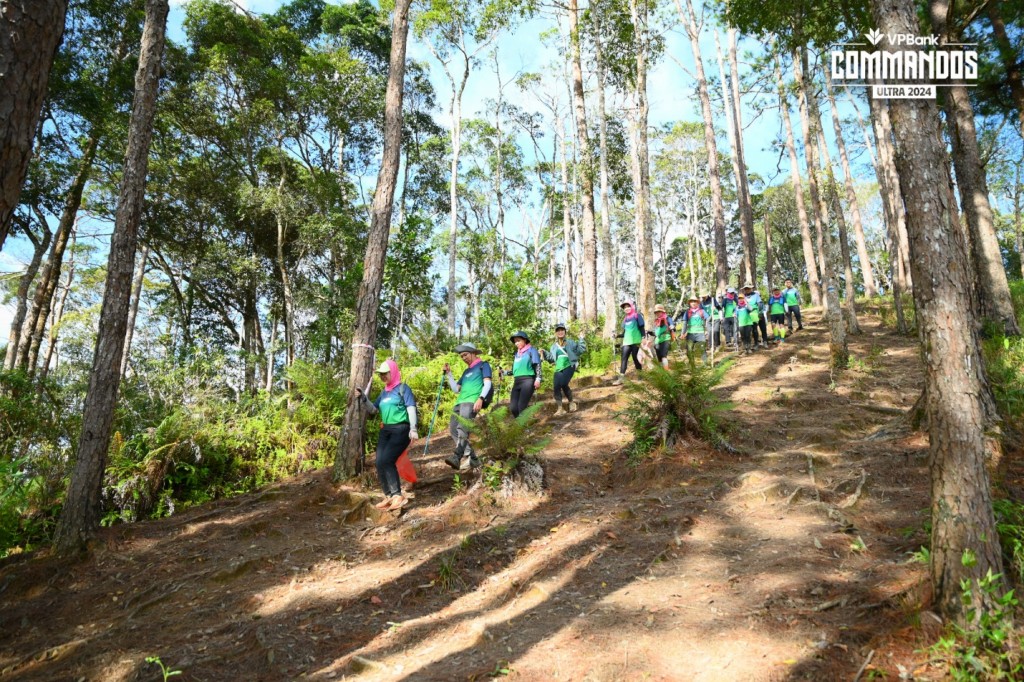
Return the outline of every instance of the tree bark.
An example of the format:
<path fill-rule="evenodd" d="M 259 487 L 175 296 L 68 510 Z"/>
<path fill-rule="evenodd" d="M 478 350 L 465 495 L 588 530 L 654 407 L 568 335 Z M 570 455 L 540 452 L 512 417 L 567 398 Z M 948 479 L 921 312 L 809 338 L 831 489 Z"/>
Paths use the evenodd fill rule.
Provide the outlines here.
<path fill-rule="evenodd" d="M 1006 73 L 1006 79 L 1010 88 L 1012 97 L 1018 112 L 1019 132 L 1024 138 L 1024 74 L 1021 57 L 1013 48 L 1008 36 L 1005 24 L 999 11 L 1000 3 L 993 0 L 986 6 L 992 29 L 992 34 Z"/>
<path fill-rule="evenodd" d="M 738 210 L 740 220 L 742 251 L 739 276 L 740 282 L 755 281 L 756 246 L 751 248 L 753 236 L 752 213 L 747 188 L 745 168 L 742 161 L 741 142 L 741 128 L 738 123 L 738 111 L 730 86 L 730 80 L 725 69 L 725 64 L 717 31 L 714 34 L 726 124 L 727 136 L 730 148 L 730 157 L 736 182 Z M 735 29 L 729 29 L 730 36 Z"/>
<path fill-rule="evenodd" d="M 597 241 L 595 223 L 593 168 L 584 93 L 577 0 L 569 0 L 568 11 L 572 64 L 572 88 L 576 127 L 576 139 L 579 158 L 579 187 L 581 203 L 582 271 L 582 299 L 583 319 L 588 322 L 597 322 Z"/>
<path fill-rule="evenodd" d="M 674 1 L 688 35 L 695 64 L 697 87 L 704 121 L 705 139 L 711 195 L 712 223 L 715 243 L 716 265 L 716 292 L 723 293 L 728 284 L 729 269 L 725 233 L 725 222 L 721 183 L 718 165 L 718 155 L 713 116 L 707 82 L 702 61 L 696 17 L 691 0 L 686 0 L 686 11 L 682 8 L 681 0 Z"/>
<path fill-rule="evenodd" d="M 285 366 L 288 370 L 294 364 L 295 350 L 294 296 L 284 254 L 284 247 L 286 235 L 286 226 L 283 214 L 282 197 L 285 180 L 283 173 L 278 186 L 278 197 L 279 205 L 275 213 L 277 231 L 276 250 L 277 262 L 280 274 L 282 286 L 285 332 Z M 291 390 L 292 384 L 290 379 L 286 379 L 286 390 Z"/>
<path fill-rule="evenodd" d="M 1020 330 L 1013 307 L 990 202 L 985 168 L 980 154 L 974 120 L 974 111 L 966 88 L 960 83 L 945 89 L 944 105 L 946 112 L 948 132 L 951 138 L 955 173 L 970 237 L 969 242 L 979 286 L 978 297 L 981 316 L 999 324 L 1007 336 L 1020 336 Z M 952 32 L 949 16 L 952 6 L 949 0 L 930 0 L 929 9 L 933 30 L 942 42 L 958 42 L 961 37 Z"/>
<path fill-rule="evenodd" d="M 772 241 L 769 218 L 766 213 L 763 219 L 763 227 L 765 235 L 766 247 L 766 260 L 765 265 L 768 291 L 772 292 L 774 288 L 772 260 L 773 256 Z"/>
<path fill-rule="evenodd" d="M 77 213 L 81 204 L 83 192 L 91 172 L 99 141 L 99 134 L 94 129 L 79 164 L 79 169 L 66 195 L 60 219 L 47 261 L 33 296 L 33 301 L 22 337 L 15 366 L 31 373 L 35 371 L 40 347 L 51 308 L 54 294 L 59 281 L 65 250 L 74 230 Z"/>
<path fill-rule="evenodd" d="M 13 215 L 18 203 L 30 160 L 33 141 L 46 92 L 50 68 L 62 38 L 67 4 L 66 0 L 7 0 L 0 9 L 0 250 L 9 232 Z"/>
<path fill-rule="evenodd" d="M 46 225 L 45 216 L 40 216 L 40 226 L 42 235 L 38 238 L 29 231 L 28 236 L 33 243 L 34 248 L 32 258 L 20 280 L 16 295 L 16 307 L 9 334 L 9 340 L 4 360 L 4 370 L 10 370 L 14 368 L 18 348 L 21 338 L 28 306 L 28 292 L 39 270 L 43 256 L 49 247 L 53 235 Z"/>
<path fill-rule="evenodd" d="M 861 333 L 855 310 L 855 300 L 856 294 L 849 245 L 848 232 L 843 208 L 837 190 L 831 159 L 821 126 L 820 114 L 815 107 L 817 138 L 825 170 L 825 180 L 827 194 L 837 220 L 839 236 L 840 256 L 844 270 L 845 304 L 843 308 L 846 315 L 848 333 L 856 335 Z"/>
<path fill-rule="evenodd" d="M 45 381 L 51 368 L 56 368 L 59 362 L 58 343 L 59 333 L 66 301 L 70 293 L 75 275 L 75 261 L 74 246 L 78 235 L 73 231 L 71 240 L 72 252 L 66 270 L 65 282 L 63 286 L 58 288 L 47 340 L 46 355 L 39 370 L 39 377 Z M 39 383 L 40 389 L 43 383 Z"/>
<path fill-rule="evenodd" d="M 617 314 L 619 302 L 616 295 L 614 257 L 610 220 L 610 189 L 608 165 L 607 126 L 607 112 L 605 98 L 605 64 L 601 41 L 600 12 L 593 12 L 595 25 L 594 30 L 594 44 L 598 99 L 599 127 L 601 208 L 601 222 L 597 228 L 600 242 L 605 289 L 604 296 L 604 315 L 603 336 L 608 339 L 613 339 L 617 329 Z"/>
<path fill-rule="evenodd" d="M 566 309 L 569 319 L 575 319 L 576 315 L 575 281 L 573 267 L 571 235 L 571 196 L 568 175 L 568 162 L 567 139 L 561 117 L 555 117 L 556 137 L 558 141 L 560 153 L 560 168 L 562 188 L 562 239 L 564 259 L 562 271 L 562 288 L 566 297 Z"/>
<path fill-rule="evenodd" d="M 786 147 L 790 161 L 791 179 L 794 189 L 796 206 L 801 232 L 802 249 L 812 305 L 820 306 L 822 302 L 821 289 L 815 258 L 814 247 L 810 230 L 810 225 L 805 202 L 793 129 L 789 113 L 788 98 L 785 93 L 785 88 L 778 62 L 775 62 L 775 75 L 780 101 L 780 110 L 786 134 Z"/>
<path fill-rule="evenodd" d="M 906 224 L 906 208 L 903 203 L 901 182 L 896 166 L 893 145 L 893 133 L 888 102 L 869 97 L 879 159 L 886 177 L 887 196 L 886 200 L 895 219 L 895 231 L 898 261 L 897 274 L 901 289 L 905 292 L 910 292 L 913 284 L 910 265 L 909 240 Z"/>
<path fill-rule="evenodd" d="M 979 613 L 993 606 L 993 598 L 1003 595 L 982 592 L 976 581 L 989 573 L 1003 575 L 1002 555 L 992 510 L 992 499 L 986 461 L 986 397 L 989 393 L 970 294 L 972 285 L 968 257 L 962 234 L 954 228 L 941 170 L 945 151 L 934 133 L 939 124 L 937 106 L 930 100 L 891 100 L 890 106 L 895 137 L 896 163 L 901 177 L 910 243 L 917 321 L 925 370 L 925 398 L 930 440 L 932 495 L 931 569 L 935 605 L 945 614 L 965 621 L 969 607 Z M 872 12 L 882 33 L 916 33 L 919 27 L 913 0 L 872 0 Z M 961 580 L 970 586 L 971 598 L 966 605 L 961 602 Z M 972 560 L 963 560 L 968 551 Z"/>
<path fill-rule="evenodd" d="M 647 89 L 647 62 L 649 50 L 649 0 L 630 0 L 631 15 L 637 37 L 635 68 L 635 132 L 633 150 L 637 167 L 635 195 L 635 219 L 639 283 L 637 303 L 641 311 L 652 311 L 656 301 L 654 260 L 653 255 L 653 240 L 651 234 L 651 203 L 648 131 L 649 109 Z"/>
<path fill-rule="evenodd" d="M 848 363 L 848 349 L 838 290 L 838 283 L 834 268 L 835 254 L 829 221 L 829 213 L 823 190 L 820 188 L 818 175 L 820 171 L 818 152 L 818 116 L 813 94 L 809 92 L 804 78 L 807 52 L 806 48 L 794 57 L 794 74 L 798 88 L 799 106 L 801 117 L 801 125 L 805 143 L 805 153 L 812 207 L 818 234 L 818 251 L 825 288 L 826 316 L 830 330 L 830 364 L 833 369 L 847 368 Z"/>
<path fill-rule="evenodd" d="M 386 91 L 383 158 L 372 203 L 372 214 L 362 279 L 356 301 L 356 323 L 349 380 L 348 401 L 338 451 L 333 470 L 334 481 L 350 478 L 362 471 L 364 455 L 364 430 L 366 414 L 354 390 L 365 386 L 371 378 L 375 359 L 374 346 L 377 330 L 377 317 L 401 150 L 403 89 L 410 0 L 397 0 L 394 11 L 388 79 Z"/>
<path fill-rule="evenodd" d="M 744 234 L 745 244 L 744 252 L 749 253 L 748 274 L 750 282 L 757 283 L 757 243 L 754 230 L 752 204 L 745 158 L 745 147 L 743 137 L 742 101 L 740 96 L 737 51 L 737 30 L 731 26 L 728 30 L 729 44 L 729 57 L 731 81 L 731 106 L 733 111 L 732 124 L 733 122 L 738 170 L 737 184 L 741 191 L 742 202 L 741 207 L 741 230 Z"/>
<path fill-rule="evenodd" d="M 126 157 L 109 257 L 107 278 L 100 318 L 96 349 L 82 419 L 82 431 L 73 472 L 55 535 L 54 546 L 59 555 L 81 551 L 98 526 L 100 513 L 100 496 L 119 384 L 119 371 L 125 343 L 130 291 L 148 167 L 148 156 L 152 134 L 168 11 L 168 0 L 146 0 L 146 17 L 135 84 L 135 95 L 128 133 Z"/>
<path fill-rule="evenodd" d="M 872 263 L 868 251 L 851 169 L 834 94 L 829 68 L 822 65 L 825 76 L 826 93 L 829 101 L 835 137 L 840 158 L 843 175 L 847 201 L 849 205 L 852 219 L 863 283 L 866 297 L 871 298 L 877 296 Z"/>
<path fill-rule="evenodd" d="M 148 244 L 144 244 L 138 262 L 131 288 L 131 301 L 128 318 L 126 335 L 119 373 L 120 381 L 124 378 L 129 364 L 130 356 L 130 351 L 135 329 L 137 316 L 144 282 L 144 278 L 149 249 Z"/>

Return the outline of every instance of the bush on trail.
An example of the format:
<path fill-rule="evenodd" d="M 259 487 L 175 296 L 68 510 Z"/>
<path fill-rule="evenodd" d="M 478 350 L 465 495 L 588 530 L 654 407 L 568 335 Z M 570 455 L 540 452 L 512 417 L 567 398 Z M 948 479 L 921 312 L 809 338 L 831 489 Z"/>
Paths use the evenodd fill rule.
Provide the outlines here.
<path fill-rule="evenodd" d="M 686 438 L 696 438 L 707 442 L 716 448 L 732 450 L 724 434 L 724 424 L 719 418 L 719 414 L 732 408 L 732 403 L 722 401 L 711 390 L 720 383 L 732 362 L 726 361 L 714 367 L 694 362 L 676 362 L 667 370 L 658 366 L 642 373 L 638 379 L 628 382 L 625 389 L 629 402 L 619 415 L 626 423 L 633 435 L 633 441 L 629 448 L 629 460 L 635 464 L 658 447 L 669 447 Z"/>
<path fill-rule="evenodd" d="M 543 468 L 537 456 L 550 441 L 546 436 L 547 430 L 539 425 L 537 414 L 543 405 L 535 403 L 514 418 L 509 414 L 508 408 L 504 406 L 482 413 L 473 421 L 458 417 L 469 429 L 475 448 L 484 461 L 483 472 L 483 481 L 491 490 L 500 491 L 506 496 L 512 496 L 520 489 L 535 493 L 540 491 L 543 485 Z"/>

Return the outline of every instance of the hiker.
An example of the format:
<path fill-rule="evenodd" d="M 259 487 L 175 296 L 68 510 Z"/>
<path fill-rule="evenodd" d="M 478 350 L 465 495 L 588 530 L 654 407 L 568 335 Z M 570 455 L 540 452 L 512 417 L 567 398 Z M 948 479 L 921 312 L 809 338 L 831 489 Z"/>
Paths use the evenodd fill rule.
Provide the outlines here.
<path fill-rule="evenodd" d="M 688 300 L 689 307 L 683 315 L 681 320 L 686 334 L 686 348 L 688 356 L 692 356 L 699 343 L 703 352 L 702 359 L 706 364 L 707 360 L 706 335 L 708 318 L 698 299 L 694 294 Z"/>
<path fill-rule="evenodd" d="M 742 340 L 745 355 L 752 353 L 752 331 L 755 324 L 753 312 L 756 308 L 749 303 L 744 295 L 740 294 L 737 300 L 737 315 L 736 319 L 739 330 L 739 336 Z"/>
<path fill-rule="evenodd" d="M 396 465 L 398 459 L 412 441 L 419 438 L 417 431 L 417 413 L 415 397 L 407 384 L 401 382 L 401 373 L 395 360 L 388 359 L 377 368 L 376 372 L 384 384 L 384 389 L 371 403 L 362 389 L 356 388 L 357 398 L 361 400 L 370 414 L 380 414 L 382 424 L 377 442 L 375 462 L 379 481 L 385 496 L 383 501 L 374 505 L 378 509 L 391 511 L 398 510 L 407 505 L 409 500 L 402 492 L 400 479 Z"/>
<path fill-rule="evenodd" d="M 785 300 L 780 289 L 775 287 L 767 302 L 767 311 L 772 325 L 773 341 L 778 344 L 784 342 L 786 329 L 785 323 L 786 315 L 785 316 L 786 308 Z"/>
<path fill-rule="evenodd" d="M 575 372 L 578 368 L 581 356 L 586 350 L 586 343 L 582 333 L 578 340 L 567 339 L 567 331 L 565 323 L 558 323 L 555 327 L 555 340 L 551 347 L 550 351 L 541 351 L 544 360 L 554 364 L 554 397 L 557 404 L 556 417 L 565 413 L 562 404 L 564 396 L 568 402 L 568 412 L 575 412 L 578 407 L 569 384 Z"/>
<path fill-rule="evenodd" d="M 454 349 L 467 366 L 457 383 L 454 379 L 449 364 L 445 364 L 444 371 L 451 389 L 457 396 L 449 426 L 449 432 L 456 445 L 455 451 L 443 461 L 454 469 L 460 470 L 464 456 L 469 457 L 469 466 L 475 468 L 480 466 L 480 461 L 469 442 L 469 431 L 457 417 L 472 420 L 482 410 L 493 389 L 491 365 L 479 358 L 481 351 L 470 343 L 463 343 Z"/>
<path fill-rule="evenodd" d="M 654 307 L 655 316 L 654 329 L 655 336 L 654 343 L 654 347 L 656 354 L 658 360 L 666 370 L 669 366 L 669 354 L 672 342 L 676 340 L 673 320 L 668 315 L 663 305 L 659 304 Z"/>
<path fill-rule="evenodd" d="M 541 385 L 541 359 L 539 353 L 532 346 L 526 333 L 522 331 L 516 331 L 510 338 L 516 347 L 512 370 L 514 381 L 510 401 L 510 411 L 515 418 L 526 409 L 534 392 Z"/>
<path fill-rule="evenodd" d="M 739 336 L 737 330 L 737 324 L 738 296 L 735 288 L 728 287 L 722 304 L 723 310 L 723 327 L 727 346 L 734 347 L 738 350 L 739 346 Z"/>
<path fill-rule="evenodd" d="M 762 348 L 767 348 L 767 325 L 764 313 L 764 302 L 752 283 L 748 282 L 743 288 L 748 305 L 754 309 L 750 312 L 754 320 L 753 341 Z"/>
<path fill-rule="evenodd" d="M 642 366 L 638 356 L 641 342 L 644 338 L 645 332 L 645 322 L 643 316 L 635 308 L 632 302 L 625 301 L 619 304 L 624 313 L 623 330 L 617 337 L 622 339 L 620 370 L 618 375 L 613 384 L 618 385 L 623 383 L 629 358 L 631 357 L 638 372 L 642 370 Z"/>
<path fill-rule="evenodd" d="M 708 338 L 708 344 L 717 350 L 721 350 L 721 330 L 724 314 L 721 299 L 709 293 L 704 296 L 701 302 L 701 306 L 711 321 L 711 332 Z"/>
<path fill-rule="evenodd" d="M 798 325 L 798 330 L 803 330 L 800 308 L 801 301 L 799 289 L 795 288 L 793 280 L 787 279 L 785 282 L 786 289 L 782 292 L 787 309 L 786 314 L 788 331 L 794 332 L 793 323 L 794 316 Z"/>

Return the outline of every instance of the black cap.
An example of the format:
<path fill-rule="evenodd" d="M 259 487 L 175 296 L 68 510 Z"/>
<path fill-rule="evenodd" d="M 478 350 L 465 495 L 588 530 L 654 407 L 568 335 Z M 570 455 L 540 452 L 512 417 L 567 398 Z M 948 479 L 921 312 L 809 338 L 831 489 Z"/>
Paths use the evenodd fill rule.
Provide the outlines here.
<path fill-rule="evenodd" d="M 530 342 L 528 335 L 524 331 L 520 330 L 511 335 L 510 340 L 513 341 L 517 338 L 522 338 L 526 343 Z"/>

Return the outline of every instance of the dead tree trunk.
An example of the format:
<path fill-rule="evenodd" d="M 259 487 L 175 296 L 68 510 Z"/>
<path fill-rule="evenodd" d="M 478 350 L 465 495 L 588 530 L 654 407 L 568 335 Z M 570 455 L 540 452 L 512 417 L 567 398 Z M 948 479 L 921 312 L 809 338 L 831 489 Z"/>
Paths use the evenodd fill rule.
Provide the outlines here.
<path fill-rule="evenodd" d="M 383 158 L 373 199 L 371 221 L 362 280 L 356 301 L 356 323 L 349 380 L 348 401 L 338 451 L 333 470 L 333 478 L 337 481 L 349 478 L 361 472 L 364 458 L 364 429 L 366 414 L 356 396 L 355 389 L 363 387 L 371 377 L 375 359 L 374 346 L 377 330 L 377 315 L 401 151 L 403 86 L 410 0 L 397 0 L 394 11 L 389 68 L 385 101 L 385 114 Z"/>
<path fill-rule="evenodd" d="M 810 230 L 810 224 L 807 212 L 795 143 L 795 139 L 789 111 L 789 107 L 781 72 L 778 62 L 775 62 L 775 75 L 780 101 L 780 109 L 786 135 L 786 147 L 790 161 L 791 179 L 794 189 L 796 206 L 801 232 L 801 241 L 811 300 L 812 305 L 820 306 L 822 302 L 821 289 L 815 258 L 814 247 Z"/>
<path fill-rule="evenodd" d="M 126 157 L 108 263 L 106 284 L 100 318 L 96 349 L 82 419 L 82 431 L 73 472 L 54 538 L 56 552 L 64 555 L 81 551 L 99 524 L 101 489 L 120 379 L 120 365 L 124 350 L 131 284 L 148 167 L 148 156 L 152 134 L 168 10 L 168 0 L 146 0 L 145 23 L 135 84 L 135 95 L 128 133 Z"/>
<path fill-rule="evenodd" d="M 709 181 L 711 192 L 712 225 L 715 243 L 716 265 L 716 291 L 723 292 L 728 285 L 729 268 L 725 234 L 725 222 L 721 183 L 718 165 L 718 155 L 713 116 L 707 82 L 703 66 L 699 42 L 700 32 L 693 6 L 692 0 L 686 0 L 686 11 L 679 0 L 674 1 L 688 35 L 695 64 L 695 72 L 705 131 L 704 139 L 708 162 Z"/>
<path fill-rule="evenodd" d="M 890 105 L 895 136 L 896 158 L 906 207 L 918 327 L 925 367 L 925 397 L 930 437 L 932 493 L 931 568 L 934 602 L 943 613 L 965 621 L 968 609 L 987 610 L 1003 592 L 987 593 L 979 589 L 977 581 L 988 573 L 1003 575 L 1002 556 L 992 510 L 992 498 L 986 462 L 986 397 L 989 393 L 971 299 L 972 278 L 963 235 L 954 228 L 942 175 L 944 151 L 934 132 L 939 124 L 937 106 L 930 100 L 893 100 Z M 919 26 L 913 0 L 872 0 L 872 11 L 880 32 L 892 34 L 915 33 Z M 970 586 L 971 596 L 968 605 L 961 602 L 961 580 Z"/>
<path fill-rule="evenodd" d="M 66 0 L 7 0 L 0 9 L 0 250 L 6 239 L 26 175 L 41 108 L 45 97 L 50 69 L 62 37 L 67 5 Z"/>

